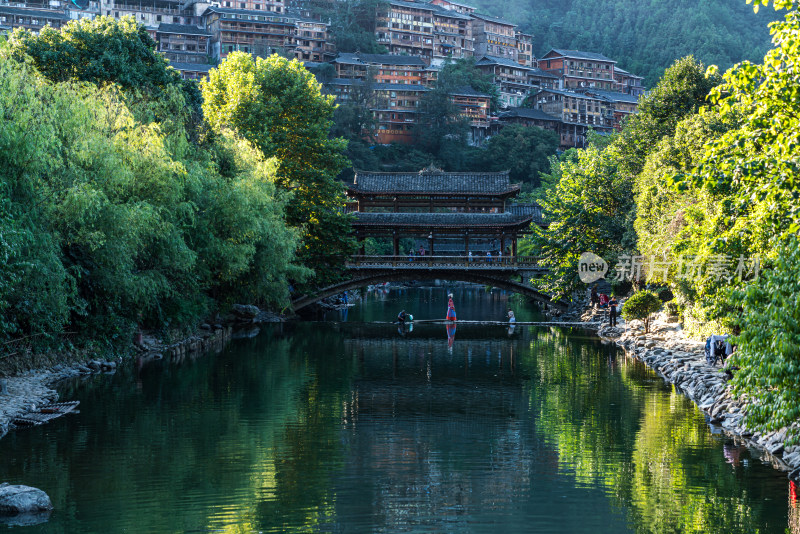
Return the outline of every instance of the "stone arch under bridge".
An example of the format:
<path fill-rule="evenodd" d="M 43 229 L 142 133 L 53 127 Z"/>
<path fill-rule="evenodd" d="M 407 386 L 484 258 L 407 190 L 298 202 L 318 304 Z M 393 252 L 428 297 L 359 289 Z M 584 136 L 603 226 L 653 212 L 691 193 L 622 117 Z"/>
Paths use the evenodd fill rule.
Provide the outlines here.
<path fill-rule="evenodd" d="M 470 282 L 499 288 L 521 294 L 536 301 L 561 311 L 566 311 L 568 303 L 562 300 L 554 300 L 548 295 L 539 291 L 528 285 L 497 273 L 475 269 L 431 268 L 426 270 L 385 269 L 354 272 L 354 278 L 321 289 L 313 295 L 307 295 L 296 298 L 292 302 L 291 307 L 295 312 L 322 299 L 342 293 L 348 290 L 357 289 L 386 282 L 402 282 L 428 280 L 441 280 Z"/>

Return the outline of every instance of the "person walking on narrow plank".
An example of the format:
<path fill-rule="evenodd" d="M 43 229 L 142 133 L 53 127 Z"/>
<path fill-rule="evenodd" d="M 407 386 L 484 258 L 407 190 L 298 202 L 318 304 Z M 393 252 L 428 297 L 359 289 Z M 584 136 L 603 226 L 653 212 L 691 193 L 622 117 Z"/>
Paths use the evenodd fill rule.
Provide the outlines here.
<path fill-rule="evenodd" d="M 456 321 L 456 314 L 454 306 L 453 297 L 452 293 L 447 296 L 449 297 L 448 306 L 446 317 L 446 321 Z"/>

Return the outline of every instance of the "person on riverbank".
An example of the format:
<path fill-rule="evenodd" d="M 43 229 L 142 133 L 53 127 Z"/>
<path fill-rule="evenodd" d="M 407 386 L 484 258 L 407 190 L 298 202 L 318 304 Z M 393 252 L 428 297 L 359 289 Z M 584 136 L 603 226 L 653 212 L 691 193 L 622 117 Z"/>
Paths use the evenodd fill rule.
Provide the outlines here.
<path fill-rule="evenodd" d="M 515 315 L 513 311 L 510 309 L 509 308 L 507 313 L 508 317 L 508 323 L 512 325 L 516 323 Z"/>
<path fill-rule="evenodd" d="M 596 306 L 599 302 L 599 298 L 597 290 L 597 286 L 596 284 L 592 286 L 590 294 L 590 299 L 592 307 Z"/>
<path fill-rule="evenodd" d="M 398 324 L 403 325 L 405 324 L 407 318 L 407 314 L 405 310 L 403 310 L 398 314 L 397 319 Z"/>
<path fill-rule="evenodd" d="M 456 315 L 453 298 L 453 294 L 452 293 L 448 295 L 449 300 L 448 301 L 448 307 L 446 317 L 446 321 L 456 321 Z"/>
<path fill-rule="evenodd" d="M 608 301 L 609 315 L 609 326 L 617 327 L 617 310 L 618 302 L 615 296 L 612 293 L 610 300 Z"/>
<path fill-rule="evenodd" d="M 423 246 L 421 245 L 420 245 L 418 253 L 419 256 L 424 257 L 425 255 L 425 250 Z"/>

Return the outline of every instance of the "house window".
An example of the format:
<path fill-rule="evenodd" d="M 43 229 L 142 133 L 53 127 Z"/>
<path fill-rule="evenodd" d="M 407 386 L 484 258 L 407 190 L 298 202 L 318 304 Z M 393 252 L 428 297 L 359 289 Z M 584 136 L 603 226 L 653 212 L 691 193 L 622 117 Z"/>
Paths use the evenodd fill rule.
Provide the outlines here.
<path fill-rule="evenodd" d="M 160 22 L 161 20 L 162 22 L 162 17 L 161 15 L 157 15 L 156 18 L 156 20 Z"/>

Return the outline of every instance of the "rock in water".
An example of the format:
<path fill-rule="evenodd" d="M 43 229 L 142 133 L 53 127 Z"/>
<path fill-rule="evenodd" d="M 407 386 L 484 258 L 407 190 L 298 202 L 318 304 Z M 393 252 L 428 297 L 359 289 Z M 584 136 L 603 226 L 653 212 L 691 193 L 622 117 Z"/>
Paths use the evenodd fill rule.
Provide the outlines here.
<path fill-rule="evenodd" d="M 49 511 L 53 509 L 51 501 L 47 494 L 39 489 L 22 485 L 12 485 L 4 483 L 0 485 L 0 515 L 13 515 L 35 513 Z"/>
<path fill-rule="evenodd" d="M 8 394 L 8 391 L 6 381 L 2 379 L 0 379 L 0 395 L 4 395 Z"/>

